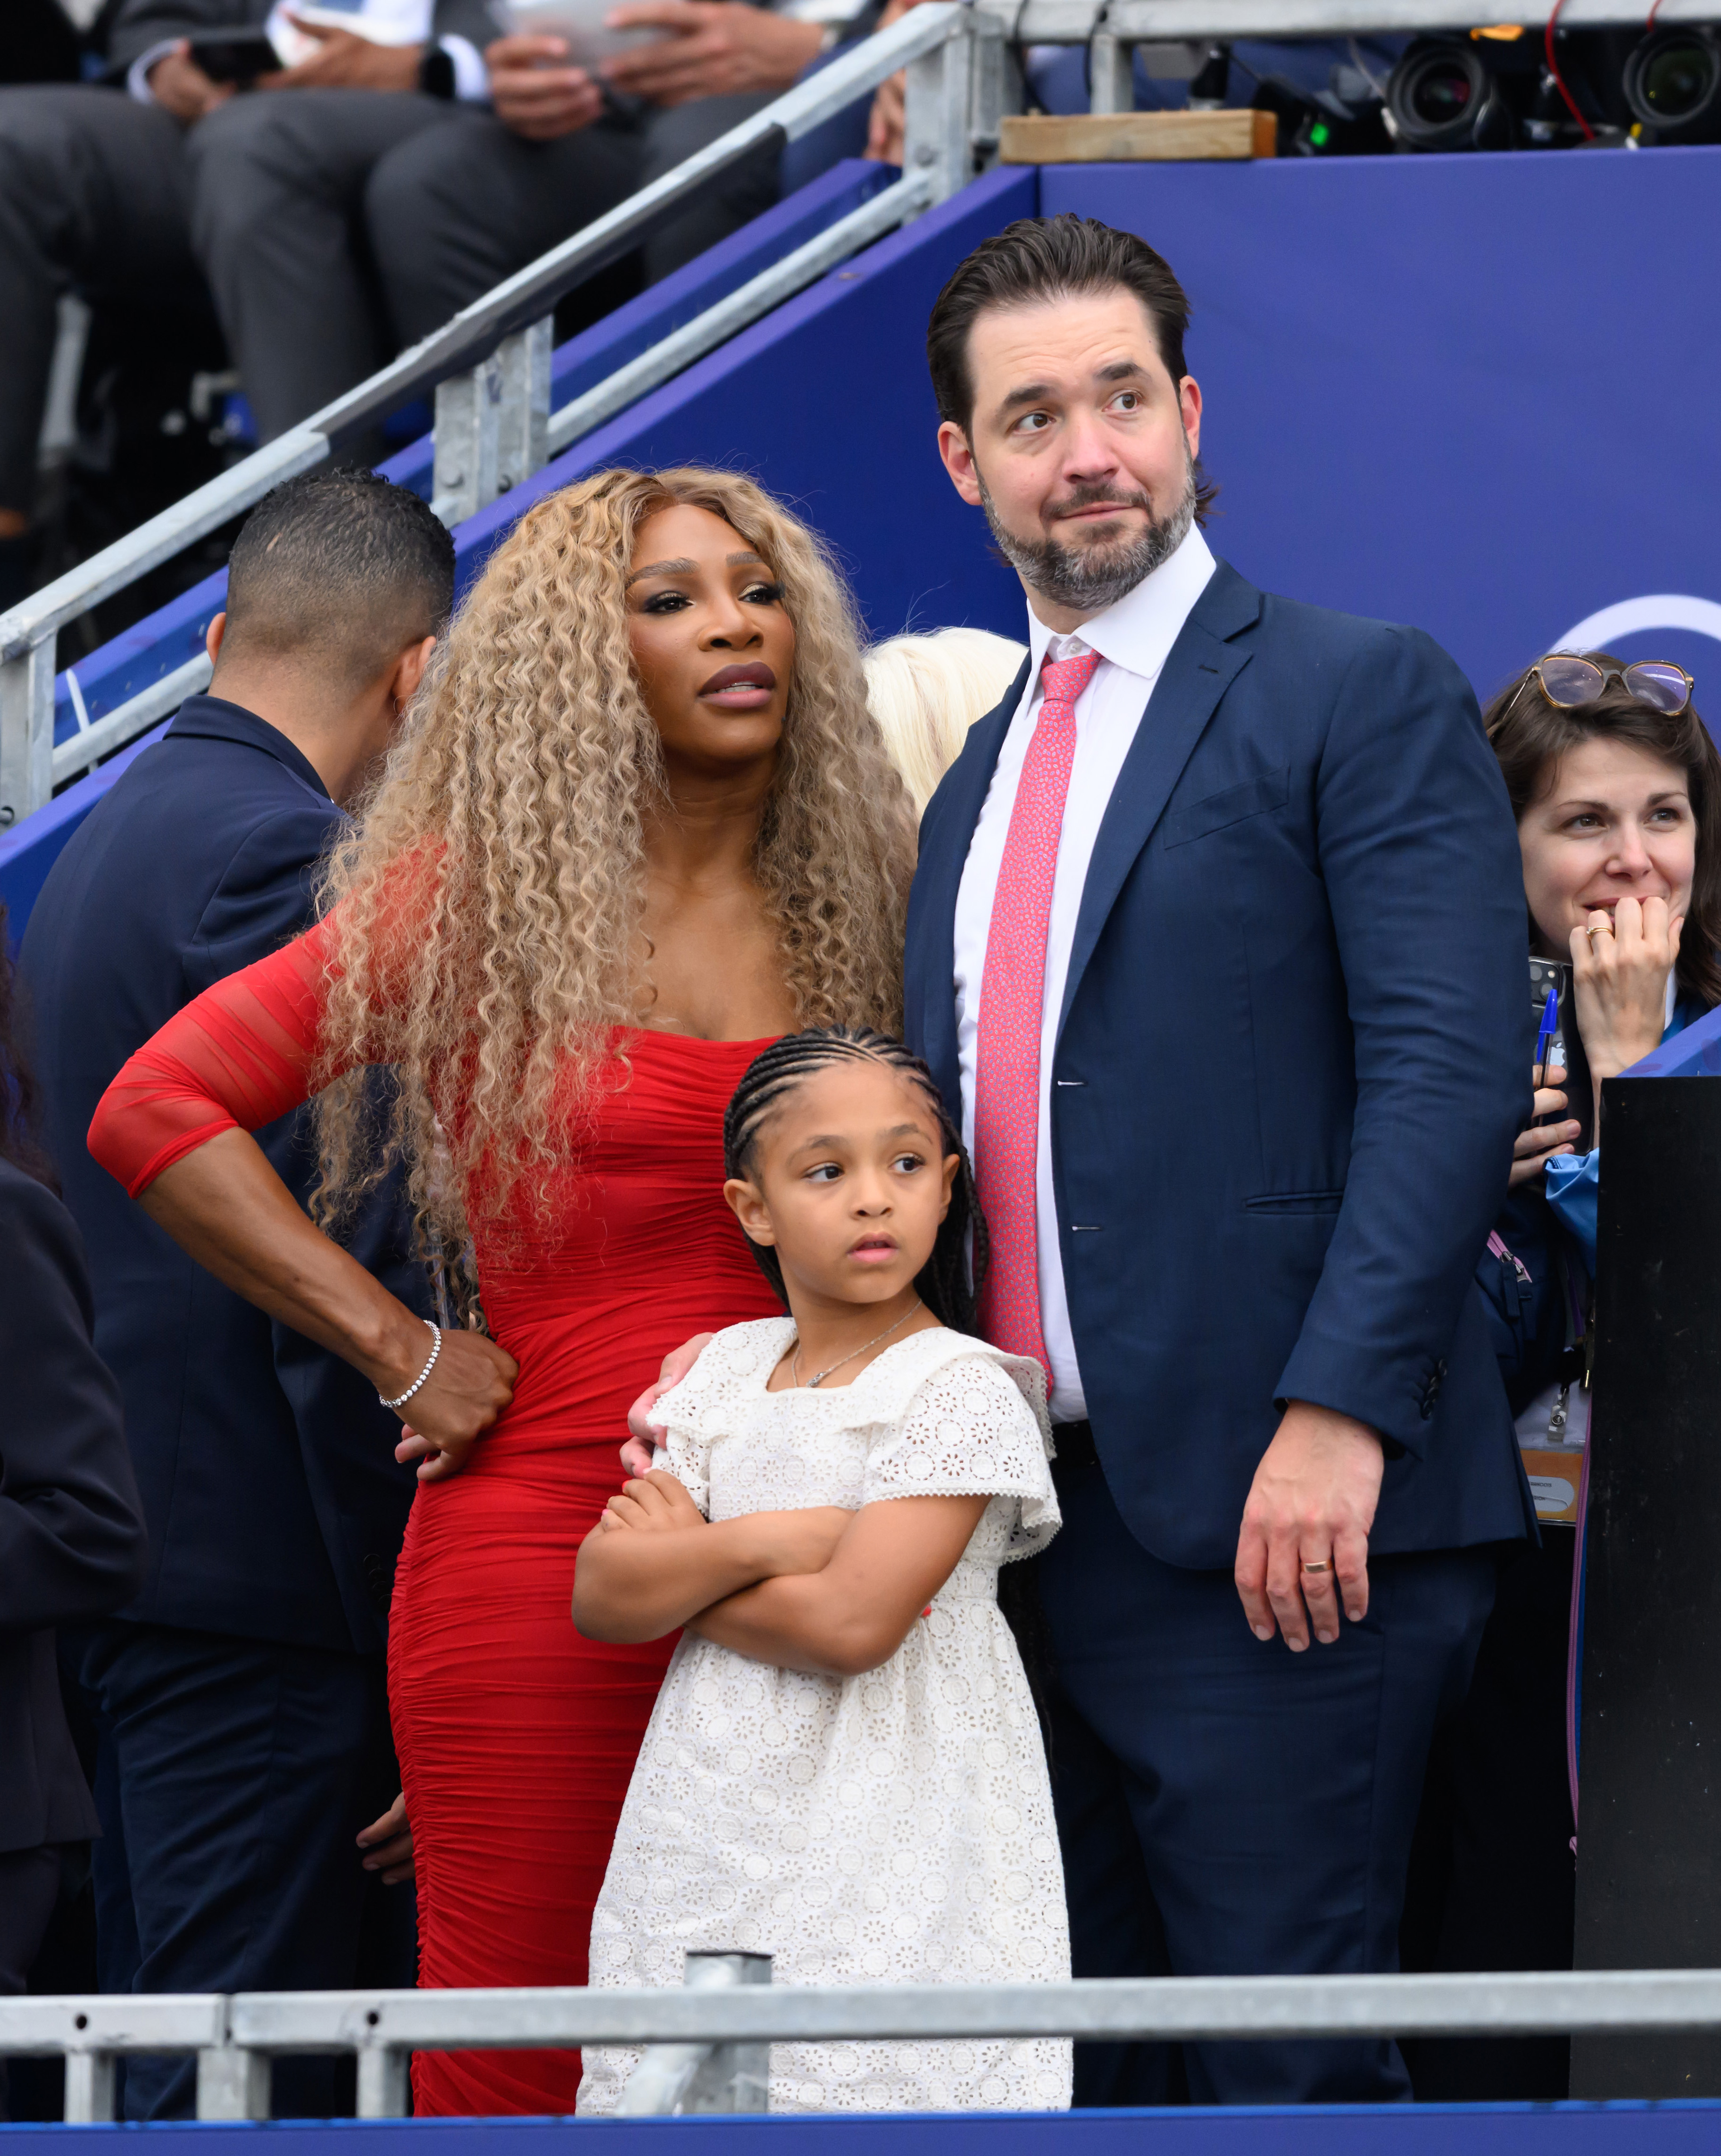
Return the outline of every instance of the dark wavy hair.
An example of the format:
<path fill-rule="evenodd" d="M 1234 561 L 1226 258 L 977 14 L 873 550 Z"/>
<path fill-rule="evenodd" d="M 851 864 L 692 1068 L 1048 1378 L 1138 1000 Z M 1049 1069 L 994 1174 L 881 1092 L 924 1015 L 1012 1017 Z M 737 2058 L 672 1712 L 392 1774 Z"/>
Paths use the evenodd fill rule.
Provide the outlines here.
<path fill-rule="evenodd" d="M 36 1137 L 40 1103 L 39 1089 L 23 1045 L 23 1014 L 8 933 L 8 908 L 0 901 L 0 1157 L 58 1194 L 59 1184 L 51 1159 Z"/>
<path fill-rule="evenodd" d="M 975 1327 L 975 1298 L 986 1267 L 987 1238 L 968 1157 L 927 1064 L 895 1038 L 866 1026 L 841 1026 L 809 1029 L 781 1038 L 758 1055 L 743 1073 L 727 1110 L 723 1132 L 726 1177 L 740 1179 L 753 1173 L 759 1132 L 775 1106 L 816 1070 L 844 1061 L 870 1061 L 891 1069 L 923 1091 L 937 1117 L 945 1153 L 958 1155 L 960 1164 L 949 1207 L 927 1264 L 914 1283 L 922 1301 L 942 1325 L 971 1334 Z M 753 1255 L 779 1298 L 788 1304 L 780 1263 L 775 1248 L 752 1243 Z M 967 1248 L 969 1229 L 974 1230 L 974 1272 L 970 1279 Z"/>
<path fill-rule="evenodd" d="M 1521 821 L 1549 783 L 1561 757 L 1585 742 L 1599 739 L 1623 742 L 1682 772 L 1687 778 L 1696 829 L 1693 882 L 1674 974 L 1681 996 L 1697 998 L 1707 1010 L 1721 1004 L 1721 754 L 1693 705 L 1673 716 L 1633 698 L 1616 680 L 1592 701 L 1570 708 L 1553 706 L 1532 680 L 1533 668 L 1527 668 L 1492 700 L 1484 714 L 1484 725 L 1501 767 L 1515 817 Z M 1547 657 L 1580 655 L 1603 669 L 1619 669 L 1625 662 L 1604 651 L 1549 654 Z"/>
<path fill-rule="evenodd" d="M 927 328 L 927 357 L 939 416 L 970 434 L 975 393 L 968 353 L 973 326 L 980 314 L 1123 290 L 1131 292 L 1146 311 L 1162 360 L 1175 386 L 1187 375 L 1184 342 L 1191 316 L 1187 295 L 1167 260 L 1137 234 L 1066 212 L 1051 218 L 1020 218 L 982 242 L 959 264 L 934 302 Z M 1219 489 L 1196 461 L 1194 521 L 1205 525 Z"/>

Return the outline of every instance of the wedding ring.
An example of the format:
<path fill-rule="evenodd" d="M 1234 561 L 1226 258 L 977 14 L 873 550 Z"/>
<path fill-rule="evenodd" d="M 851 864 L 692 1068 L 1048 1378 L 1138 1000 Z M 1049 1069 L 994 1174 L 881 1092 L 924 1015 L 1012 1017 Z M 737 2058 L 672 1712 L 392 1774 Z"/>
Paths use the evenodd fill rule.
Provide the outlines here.
<path fill-rule="evenodd" d="M 1302 1561 L 1302 1568 L 1304 1573 L 1321 1574 L 1330 1573 L 1333 1568 L 1330 1560 Z"/>

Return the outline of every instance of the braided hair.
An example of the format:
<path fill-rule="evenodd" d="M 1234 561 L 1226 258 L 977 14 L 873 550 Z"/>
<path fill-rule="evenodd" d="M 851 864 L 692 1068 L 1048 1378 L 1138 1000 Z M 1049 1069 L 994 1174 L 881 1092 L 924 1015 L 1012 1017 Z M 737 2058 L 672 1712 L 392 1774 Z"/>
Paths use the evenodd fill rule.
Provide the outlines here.
<path fill-rule="evenodd" d="M 927 1064 L 897 1040 L 867 1026 L 840 1026 L 803 1031 L 778 1040 L 756 1058 L 743 1074 L 726 1111 L 723 1132 L 726 1176 L 741 1180 L 752 1175 L 762 1126 L 778 1103 L 814 1071 L 843 1061 L 871 1061 L 891 1068 L 924 1092 L 938 1119 L 944 1153 L 958 1155 L 960 1163 L 948 1208 L 927 1264 L 914 1284 L 924 1306 L 942 1325 L 970 1335 L 977 1330 L 976 1298 L 988 1265 L 988 1239 L 970 1161 Z M 1016 1640 L 1048 1753 L 1053 1743 L 1048 1703 L 1054 1677 L 1050 1634 L 1038 1593 L 1036 1558 L 1004 1564 L 998 1580 L 998 1605 Z M 780 1298 L 788 1304 L 780 1262 L 774 1248 L 752 1243 L 754 1256 Z M 972 1276 L 968 1263 L 968 1231 L 972 1230 Z"/>
<path fill-rule="evenodd" d="M 761 1053 L 744 1072 L 727 1109 L 723 1131 L 726 1177 L 742 1180 L 753 1173 L 762 1125 L 778 1103 L 815 1070 L 844 1061 L 869 1061 L 893 1070 L 924 1093 L 938 1120 L 943 1152 L 958 1155 L 960 1163 L 948 1208 L 927 1261 L 914 1284 L 924 1306 L 943 1326 L 968 1334 L 976 1330 L 975 1299 L 987 1265 L 987 1237 L 968 1157 L 927 1064 L 898 1040 L 871 1028 L 856 1025 L 810 1029 L 783 1037 Z M 753 1255 L 779 1297 L 788 1304 L 780 1261 L 775 1248 L 753 1244 Z M 973 1279 L 969 1275 L 967 1239 L 973 1229 Z"/>

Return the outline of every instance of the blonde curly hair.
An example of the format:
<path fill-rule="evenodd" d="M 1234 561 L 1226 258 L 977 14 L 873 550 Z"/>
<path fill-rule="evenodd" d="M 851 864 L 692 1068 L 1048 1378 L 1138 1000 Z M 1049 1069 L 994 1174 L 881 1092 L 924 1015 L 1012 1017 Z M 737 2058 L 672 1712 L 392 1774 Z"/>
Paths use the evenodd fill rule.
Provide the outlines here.
<path fill-rule="evenodd" d="M 719 471 L 686 469 L 646 474 L 612 469 L 537 503 L 492 557 L 455 618 L 358 824 L 331 859 L 321 896 L 330 944 L 321 1063 L 319 1217 L 331 1221 L 402 1156 L 431 1250 L 460 1251 L 475 1182 L 489 1222 L 523 1183 L 540 1217 L 600 1065 L 614 1064 L 609 1031 L 639 1023 L 645 814 L 665 787 L 660 742 L 634 672 L 623 591 L 640 524 L 659 509 L 691 503 L 722 517 L 761 555 L 780 584 L 797 642 L 778 769 L 765 803 L 754 865 L 800 1026 L 900 1024 L 902 937 L 913 858 L 912 812 L 866 703 L 855 620 L 845 585 L 819 537 L 748 480 Z M 378 1129 L 357 1065 L 393 1065 L 393 1105 Z"/>

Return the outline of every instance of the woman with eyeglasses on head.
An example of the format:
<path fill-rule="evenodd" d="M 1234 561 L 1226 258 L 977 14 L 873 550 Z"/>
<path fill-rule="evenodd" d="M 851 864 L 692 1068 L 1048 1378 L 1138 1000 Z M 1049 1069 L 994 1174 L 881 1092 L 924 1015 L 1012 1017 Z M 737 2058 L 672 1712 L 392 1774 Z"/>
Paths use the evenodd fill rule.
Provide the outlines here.
<path fill-rule="evenodd" d="M 1667 661 L 1631 664 L 1600 653 L 1549 654 L 1507 686 L 1484 716 L 1518 824 L 1531 959 L 1568 963 L 1580 1062 L 1549 1055 L 1535 1070 L 1533 1123 L 1517 1140 L 1509 1191 L 1477 1271 L 1543 1530 L 1540 1548 L 1523 1548 L 1505 1563 L 1468 1701 L 1437 1745 L 1424 1804 L 1405 1934 L 1405 1967 L 1451 1970 L 1569 1967 L 1573 1947 L 1575 1592 L 1589 1427 L 1588 1336 L 1595 1246 L 1600 1087 L 1721 1001 L 1721 756 L 1692 704 L 1692 677 Z M 1410 2062 L 1419 2100 L 1503 2100 L 1563 2097 L 1568 2084 L 1568 2041 L 1538 2037 L 1419 2044 Z"/>

